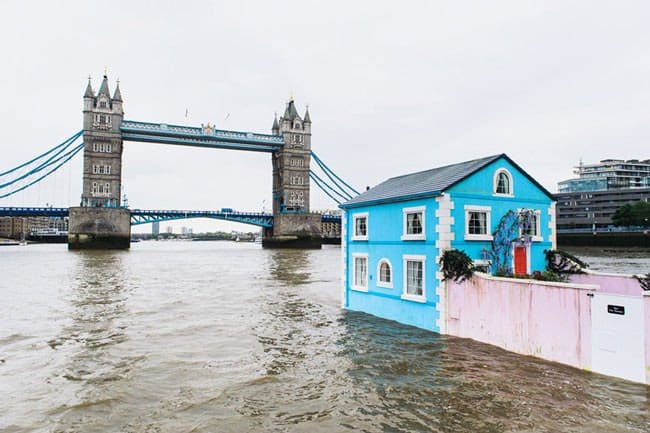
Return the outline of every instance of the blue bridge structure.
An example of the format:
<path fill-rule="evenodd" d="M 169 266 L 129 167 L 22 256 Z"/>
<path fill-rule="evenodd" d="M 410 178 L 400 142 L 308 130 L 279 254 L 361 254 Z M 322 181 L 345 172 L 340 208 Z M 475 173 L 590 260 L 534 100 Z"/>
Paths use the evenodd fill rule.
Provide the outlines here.
<path fill-rule="evenodd" d="M 132 226 L 157 222 L 196 218 L 204 218 L 236 222 L 266 228 L 273 227 L 273 214 L 265 212 L 244 212 L 228 209 L 224 209 L 216 211 L 206 210 L 152 210 L 130 209 L 130 225 Z M 69 216 L 69 208 L 53 207 L 0 207 L 0 217 L 40 217 L 61 218 Z M 330 214 L 321 214 L 321 221 L 340 224 L 342 216 Z"/>
<path fill-rule="evenodd" d="M 123 101 L 118 82 L 113 93 L 109 91 L 108 78 L 105 74 L 98 91 L 93 90 L 90 77 L 83 98 L 83 128 L 61 143 L 30 160 L 0 173 L 0 199 L 11 196 L 42 181 L 66 164 L 79 153 L 83 153 L 82 193 L 79 206 L 67 208 L 39 207 L 22 207 L 0 208 L 0 217 L 12 216 L 17 217 L 44 216 L 69 218 L 68 248 L 129 248 L 130 226 L 156 222 L 192 218 L 206 218 L 244 223 L 262 227 L 263 246 L 284 247 L 319 248 L 324 232 L 323 227 L 327 224 L 327 236 L 334 232 L 340 233 L 341 218 L 337 215 L 319 214 L 310 210 L 310 186 L 312 182 L 338 205 L 352 198 L 359 193 L 329 168 L 312 150 L 311 118 L 308 108 L 301 117 L 292 98 L 287 102 L 283 115 L 274 117 L 270 134 L 217 129 L 209 123 L 198 126 L 186 126 L 155 122 L 146 122 L 124 119 Z M 272 157 L 272 213 L 240 212 L 224 208 L 220 210 L 150 210 L 128 209 L 122 195 L 122 156 L 125 142 L 143 142 L 182 146 L 267 153 Z M 332 224 L 338 224 L 338 229 L 332 230 Z"/>

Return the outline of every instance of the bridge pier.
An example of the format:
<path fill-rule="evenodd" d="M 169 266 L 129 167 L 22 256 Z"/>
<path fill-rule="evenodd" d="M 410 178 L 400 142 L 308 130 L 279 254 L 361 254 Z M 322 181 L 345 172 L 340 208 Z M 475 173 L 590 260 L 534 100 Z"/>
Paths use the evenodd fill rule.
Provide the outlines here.
<path fill-rule="evenodd" d="M 73 207 L 69 209 L 68 250 L 89 249 L 126 249 L 130 248 L 131 227 L 130 222 L 130 212 L 127 208 Z"/>
<path fill-rule="evenodd" d="M 320 249 L 322 245 L 321 226 L 321 218 L 320 214 L 312 213 L 279 213 L 274 216 L 273 227 L 264 229 L 262 244 L 263 248 L 290 248 L 313 249 Z"/>

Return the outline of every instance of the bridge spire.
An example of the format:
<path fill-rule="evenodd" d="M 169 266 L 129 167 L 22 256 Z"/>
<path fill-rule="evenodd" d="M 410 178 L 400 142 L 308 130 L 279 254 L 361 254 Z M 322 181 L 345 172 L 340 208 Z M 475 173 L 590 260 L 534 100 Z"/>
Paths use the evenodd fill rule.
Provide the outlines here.
<path fill-rule="evenodd" d="M 311 123 L 311 121 L 309 113 L 309 108 L 307 104 L 304 118 L 304 123 Z"/>
<path fill-rule="evenodd" d="M 114 94 L 112 99 L 115 101 L 122 101 L 122 97 L 119 85 L 119 80 L 118 78 Z"/>
<path fill-rule="evenodd" d="M 104 95 L 105 95 L 109 98 L 110 98 L 110 94 L 108 86 L 108 80 L 107 75 L 104 75 L 103 78 L 101 85 L 99 89 L 98 94 L 97 96 Z"/>
<path fill-rule="evenodd" d="M 275 112 L 274 115 L 274 119 L 272 127 L 272 133 L 277 135 L 278 133 L 279 135 L 279 125 L 277 117 L 277 112 Z"/>
<path fill-rule="evenodd" d="M 94 98 L 94 92 L 91 85 L 91 78 L 89 75 L 88 79 L 88 83 L 84 94 L 84 98 Z"/>

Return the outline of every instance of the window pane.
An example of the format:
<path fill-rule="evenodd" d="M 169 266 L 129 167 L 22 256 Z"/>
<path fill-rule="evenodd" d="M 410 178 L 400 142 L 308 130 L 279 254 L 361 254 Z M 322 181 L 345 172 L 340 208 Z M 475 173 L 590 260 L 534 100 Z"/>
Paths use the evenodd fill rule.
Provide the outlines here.
<path fill-rule="evenodd" d="M 355 235 L 358 236 L 366 236 L 367 232 L 367 228 L 366 219 L 365 217 L 360 217 L 355 219 Z"/>
<path fill-rule="evenodd" d="M 422 234 L 422 223 L 421 225 L 422 217 L 422 212 L 416 213 L 407 213 L 407 234 Z"/>
<path fill-rule="evenodd" d="M 486 212 L 475 212 L 470 211 L 469 214 L 469 219 L 468 230 L 469 234 L 487 234 L 487 216 Z"/>
<path fill-rule="evenodd" d="M 381 282 L 390 283 L 391 281 L 391 271 L 390 266 L 386 263 L 385 262 L 381 264 L 380 269 L 380 280 Z"/>
<path fill-rule="evenodd" d="M 501 172 L 503 173 L 499 173 L 498 177 L 497 186 L 497 191 L 495 192 L 502 194 L 509 194 L 510 192 L 510 180 L 506 173 Z"/>
<path fill-rule="evenodd" d="M 418 261 L 407 261 L 407 284 L 406 293 L 408 294 L 420 296 L 423 294 L 422 285 L 423 267 L 423 263 Z"/>
<path fill-rule="evenodd" d="M 367 271 L 367 263 L 366 258 L 356 257 L 355 260 L 355 286 L 360 287 L 365 287 Z"/>

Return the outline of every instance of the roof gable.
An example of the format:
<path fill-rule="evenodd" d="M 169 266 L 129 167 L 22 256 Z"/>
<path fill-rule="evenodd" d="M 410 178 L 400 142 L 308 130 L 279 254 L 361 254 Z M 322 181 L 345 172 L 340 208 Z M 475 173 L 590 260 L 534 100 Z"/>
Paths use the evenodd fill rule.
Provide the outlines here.
<path fill-rule="evenodd" d="M 505 154 L 499 154 L 486 157 L 423 171 L 395 177 L 389 179 L 342 204 L 341 208 L 355 207 L 363 205 L 384 203 L 440 195 L 446 190 L 462 181 L 492 163 L 502 158 L 506 159 L 509 163 L 519 171 L 553 201 L 552 195 Z"/>

